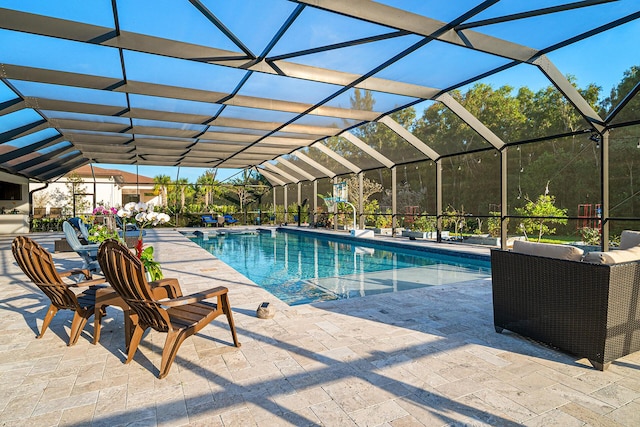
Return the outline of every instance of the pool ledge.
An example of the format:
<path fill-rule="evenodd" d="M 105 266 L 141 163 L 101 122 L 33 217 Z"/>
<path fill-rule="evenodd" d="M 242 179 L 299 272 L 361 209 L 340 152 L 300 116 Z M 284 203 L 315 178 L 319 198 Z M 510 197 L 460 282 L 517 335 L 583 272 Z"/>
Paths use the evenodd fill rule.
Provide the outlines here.
<path fill-rule="evenodd" d="M 336 240 L 340 240 L 351 243 L 358 242 L 365 246 L 368 245 L 388 247 L 416 251 L 426 252 L 444 255 L 455 256 L 486 261 L 490 261 L 490 247 L 482 246 L 467 245 L 459 243 L 424 241 L 410 240 L 405 238 L 377 235 L 373 238 L 363 237 L 354 237 L 350 235 L 348 231 L 337 231 L 316 229 L 292 226 L 278 226 L 275 231 L 284 231 L 294 233 L 312 234 L 313 235 L 329 237 Z"/>

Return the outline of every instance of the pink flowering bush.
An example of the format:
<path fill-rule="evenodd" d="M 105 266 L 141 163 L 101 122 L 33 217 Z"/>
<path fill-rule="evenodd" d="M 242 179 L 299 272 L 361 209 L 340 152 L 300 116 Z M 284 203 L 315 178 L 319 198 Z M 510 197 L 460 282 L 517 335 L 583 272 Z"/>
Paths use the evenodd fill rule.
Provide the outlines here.
<path fill-rule="evenodd" d="M 113 215 L 117 214 L 118 210 L 117 208 L 111 207 L 111 208 L 100 205 L 93 210 L 93 214 L 96 215 Z"/>

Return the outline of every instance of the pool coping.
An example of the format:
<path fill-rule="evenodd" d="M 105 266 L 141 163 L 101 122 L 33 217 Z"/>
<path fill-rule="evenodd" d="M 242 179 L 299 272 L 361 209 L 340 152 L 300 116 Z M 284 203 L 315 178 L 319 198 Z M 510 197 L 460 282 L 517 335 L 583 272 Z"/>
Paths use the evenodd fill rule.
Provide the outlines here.
<path fill-rule="evenodd" d="M 476 247 L 476 246 L 445 242 L 439 243 L 433 241 L 421 240 L 421 241 L 377 235 L 373 238 L 359 237 L 352 236 L 343 231 L 328 231 L 316 229 L 292 227 L 286 226 L 279 226 L 271 229 L 302 234 L 311 234 L 319 236 L 331 237 L 332 239 L 345 241 L 351 243 L 356 242 L 363 243 L 363 246 L 370 245 L 388 247 L 435 254 L 461 257 L 483 261 L 490 261 L 490 253 L 491 247 Z M 258 226 L 258 230 L 262 229 Z"/>

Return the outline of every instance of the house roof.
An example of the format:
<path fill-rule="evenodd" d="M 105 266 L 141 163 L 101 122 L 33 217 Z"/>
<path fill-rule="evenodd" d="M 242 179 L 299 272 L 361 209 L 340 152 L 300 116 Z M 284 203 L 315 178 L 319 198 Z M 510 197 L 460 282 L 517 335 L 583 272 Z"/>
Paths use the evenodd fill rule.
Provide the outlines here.
<path fill-rule="evenodd" d="M 91 179 L 94 177 L 114 177 L 115 181 L 121 184 L 154 184 L 154 179 L 149 177 L 115 169 L 106 169 L 95 166 L 88 165 L 84 165 L 77 168 L 69 173 L 75 173 L 82 177 L 87 177 Z"/>

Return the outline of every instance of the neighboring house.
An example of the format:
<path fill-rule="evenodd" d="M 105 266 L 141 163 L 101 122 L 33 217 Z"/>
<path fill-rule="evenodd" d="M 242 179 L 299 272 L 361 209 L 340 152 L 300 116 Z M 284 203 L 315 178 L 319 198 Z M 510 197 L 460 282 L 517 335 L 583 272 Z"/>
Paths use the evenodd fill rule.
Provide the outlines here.
<path fill-rule="evenodd" d="M 99 205 L 118 208 L 129 202 L 135 202 L 140 201 L 156 205 L 160 204 L 160 198 L 154 192 L 154 182 L 152 178 L 114 169 L 105 169 L 94 166 L 85 165 L 66 175 L 44 188 L 44 184 L 38 183 L 31 183 L 29 187 L 30 191 L 36 190 L 33 194 L 33 208 L 39 208 L 46 207 L 48 212 L 52 208 L 63 208 L 63 214 L 79 214 L 92 212 L 95 207 Z M 75 213 L 71 195 L 74 174 L 83 181 L 76 186 L 76 200 Z"/>
<path fill-rule="evenodd" d="M 28 190 L 28 179 L 23 177 L 13 175 L 0 171 L 0 234 L 6 234 L 25 233 L 29 231 L 29 213 Z"/>

